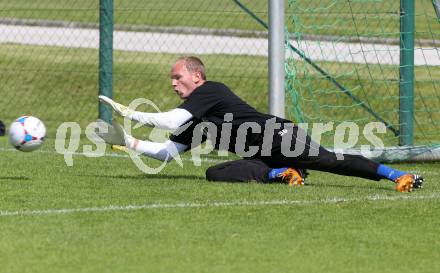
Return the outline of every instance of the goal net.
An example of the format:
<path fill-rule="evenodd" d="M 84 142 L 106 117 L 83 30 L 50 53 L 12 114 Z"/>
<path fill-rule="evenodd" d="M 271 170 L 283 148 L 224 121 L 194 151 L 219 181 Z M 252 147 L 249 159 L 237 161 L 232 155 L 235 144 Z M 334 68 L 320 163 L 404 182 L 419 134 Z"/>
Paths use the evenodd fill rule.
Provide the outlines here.
<path fill-rule="evenodd" d="M 304 0 L 288 0 L 286 7 L 286 46 L 287 56 L 285 64 L 286 74 L 287 109 L 289 117 L 297 122 L 309 124 L 309 133 L 313 124 L 323 124 L 334 129 L 322 135 L 321 144 L 330 148 L 338 148 L 337 144 L 349 142 L 348 133 L 360 135 L 355 145 L 346 145 L 349 152 L 360 153 L 362 145 L 371 144 L 371 133 L 378 137 L 383 146 L 377 145 L 374 150 L 364 150 L 367 156 L 383 161 L 438 160 L 440 154 L 440 23 L 435 11 L 436 0 L 411 1 L 343 0 L 310 1 Z M 382 124 L 384 129 L 371 130 L 366 133 L 366 128 L 374 122 Z M 408 35 L 414 35 L 413 44 L 408 39 Z M 411 28 L 411 19 L 406 16 L 411 16 L 414 23 Z M 352 121 L 355 127 L 346 124 Z"/>

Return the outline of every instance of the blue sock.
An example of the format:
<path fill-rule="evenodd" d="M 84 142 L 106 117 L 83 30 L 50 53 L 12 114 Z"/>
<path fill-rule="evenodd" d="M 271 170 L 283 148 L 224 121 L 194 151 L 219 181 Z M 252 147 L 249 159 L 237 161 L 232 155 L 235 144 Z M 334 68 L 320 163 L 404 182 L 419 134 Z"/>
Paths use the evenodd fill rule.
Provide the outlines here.
<path fill-rule="evenodd" d="M 270 180 L 276 180 L 280 174 L 287 170 L 289 168 L 285 167 L 283 168 L 275 168 L 271 170 L 268 174 L 269 181 Z"/>
<path fill-rule="evenodd" d="M 402 171 L 401 171 L 388 167 L 384 165 L 380 164 L 377 170 L 377 174 L 383 178 L 390 179 L 388 180 L 394 181 L 399 177 L 407 173 Z"/>

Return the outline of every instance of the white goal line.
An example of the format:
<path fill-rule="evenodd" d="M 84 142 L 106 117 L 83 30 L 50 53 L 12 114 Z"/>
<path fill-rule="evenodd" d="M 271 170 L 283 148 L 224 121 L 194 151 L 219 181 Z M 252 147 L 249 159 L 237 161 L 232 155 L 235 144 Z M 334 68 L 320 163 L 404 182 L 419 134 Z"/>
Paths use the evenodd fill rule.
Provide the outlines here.
<path fill-rule="evenodd" d="M 0 217 L 13 216 L 53 215 L 90 212 L 95 212 L 128 211 L 164 209 L 204 208 L 227 207 L 254 206 L 269 206 L 273 205 L 284 206 L 301 205 L 324 204 L 331 204 L 355 202 L 370 201 L 388 201 L 411 200 L 422 200 L 439 199 L 440 196 L 437 192 L 430 195 L 415 195 L 414 193 L 397 196 L 374 195 L 360 198 L 343 198 L 337 197 L 325 199 L 313 200 L 279 200 L 257 201 L 240 201 L 218 202 L 196 203 L 157 203 L 138 205 L 127 205 L 123 206 L 119 205 L 111 205 L 99 207 L 70 208 L 35 210 L 15 210 L 17 211 L 0 210 Z"/>

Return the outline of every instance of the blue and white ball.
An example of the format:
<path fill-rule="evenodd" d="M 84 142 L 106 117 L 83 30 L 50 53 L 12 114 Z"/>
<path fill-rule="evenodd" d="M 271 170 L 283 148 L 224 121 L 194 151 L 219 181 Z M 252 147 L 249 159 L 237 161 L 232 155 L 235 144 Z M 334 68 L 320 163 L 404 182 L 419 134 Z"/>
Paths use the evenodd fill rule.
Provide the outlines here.
<path fill-rule="evenodd" d="M 44 139 L 46 135 L 46 129 L 42 121 L 36 117 L 30 116 L 23 116 L 18 118 L 13 122 L 9 128 L 9 138 L 10 144 L 18 150 L 25 152 L 29 152 L 33 151 L 37 149 L 44 143 Z"/>

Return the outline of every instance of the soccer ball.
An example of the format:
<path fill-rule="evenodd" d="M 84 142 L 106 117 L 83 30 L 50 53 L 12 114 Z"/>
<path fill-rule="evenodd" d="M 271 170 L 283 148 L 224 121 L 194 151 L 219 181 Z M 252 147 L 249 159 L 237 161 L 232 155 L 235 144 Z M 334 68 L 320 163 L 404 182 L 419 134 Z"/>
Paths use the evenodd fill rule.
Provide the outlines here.
<path fill-rule="evenodd" d="M 35 117 L 31 116 L 23 116 L 16 119 L 11 125 L 9 129 L 9 138 L 10 144 L 18 150 L 25 152 L 29 152 L 33 151 L 37 149 L 43 144 L 46 133 L 46 129 L 42 121 Z"/>

